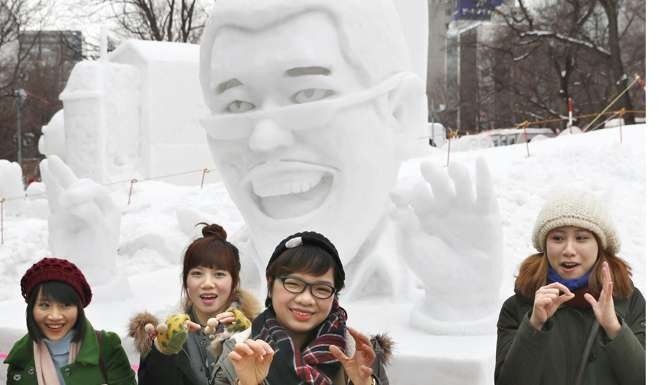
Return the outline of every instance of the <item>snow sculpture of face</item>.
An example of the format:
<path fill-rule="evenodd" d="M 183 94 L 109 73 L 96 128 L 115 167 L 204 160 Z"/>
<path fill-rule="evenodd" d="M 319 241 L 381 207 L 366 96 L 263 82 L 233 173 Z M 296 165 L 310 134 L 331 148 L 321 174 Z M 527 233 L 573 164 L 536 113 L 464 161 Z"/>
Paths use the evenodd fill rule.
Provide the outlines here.
<path fill-rule="evenodd" d="M 401 158 L 398 149 L 412 130 L 409 126 L 425 119 L 424 89 L 417 76 L 400 67 L 368 77 L 347 50 L 337 29 L 335 15 L 312 6 L 257 27 L 240 25 L 239 19 L 218 10 L 218 4 L 202 41 L 200 66 L 202 87 L 212 116 L 202 118 L 211 151 L 231 196 L 247 222 L 251 238 L 264 262 L 278 241 L 289 234 L 303 229 L 321 232 L 334 240 L 346 264 L 353 257 L 384 213 L 389 191 L 395 182 Z M 224 24 L 212 19 L 223 14 L 229 21 Z M 261 19 L 253 13 L 248 20 Z"/>

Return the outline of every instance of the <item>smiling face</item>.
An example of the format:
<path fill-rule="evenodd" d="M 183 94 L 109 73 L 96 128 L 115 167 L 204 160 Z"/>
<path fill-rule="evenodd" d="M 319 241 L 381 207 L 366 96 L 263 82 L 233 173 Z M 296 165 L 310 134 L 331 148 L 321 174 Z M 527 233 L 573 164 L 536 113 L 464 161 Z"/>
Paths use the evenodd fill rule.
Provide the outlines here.
<path fill-rule="evenodd" d="M 228 271 L 220 269 L 199 266 L 191 269 L 186 278 L 186 292 L 191 303 L 196 316 L 202 324 L 206 324 L 207 319 L 214 316 L 227 309 L 231 301 L 232 287 L 232 278 Z"/>
<path fill-rule="evenodd" d="M 78 309 L 76 305 L 72 303 L 62 303 L 46 297 L 42 294 L 42 290 L 39 290 L 33 311 L 33 317 L 36 324 L 45 337 L 52 341 L 57 341 L 64 337 L 75 326 L 78 316 Z"/>
<path fill-rule="evenodd" d="M 233 200 L 237 205 L 246 221 L 258 252 L 265 260 L 280 239 L 303 228 L 313 228 L 333 239 L 345 263 L 351 259 L 384 213 L 389 192 L 396 179 L 399 161 L 394 154 L 394 138 L 391 123 L 379 107 L 386 104 L 387 89 L 378 91 L 378 85 L 364 85 L 358 76 L 358 72 L 346 59 L 340 47 L 338 36 L 330 19 L 324 13 L 308 12 L 257 32 L 227 27 L 220 29 L 212 45 L 210 63 L 207 87 L 212 95 L 206 99 L 214 116 L 205 123 L 210 148 Z"/>
<path fill-rule="evenodd" d="M 273 309 L 276 315 L 277 320 L 289 333 L 295 341 L 303 341 L 307 340 L 308 334 L 323 322 L 329 315 L 335 295 L 334 294 L 325 299 L 320 299 L 311 294 L 312 288 L 309 284 L 313 284 L 327 285 L 327 287 L 334 287 L 334 269 L 332 268 L 321 275 L 314 275 L 303 273 L 296 273 L 288 274 L 287 277 L 302 281 L 308 284 L 304 291 L 297 294 L 292 292 L 285 287 L 282 279 L 278 278 L 273 281 L 271 296 Z"/>
<path fill-rule="evenodd" d="M 553 269 L 564 279 L 575 279 L 580 277 L 589 272 L 597 260 L 598 254 L 598 243 L 593 233 L 586 229 L 570 226 L 564 226 L 551 230 L 548 234 L 546 240 L 546 252 L 548 260 Z"/>

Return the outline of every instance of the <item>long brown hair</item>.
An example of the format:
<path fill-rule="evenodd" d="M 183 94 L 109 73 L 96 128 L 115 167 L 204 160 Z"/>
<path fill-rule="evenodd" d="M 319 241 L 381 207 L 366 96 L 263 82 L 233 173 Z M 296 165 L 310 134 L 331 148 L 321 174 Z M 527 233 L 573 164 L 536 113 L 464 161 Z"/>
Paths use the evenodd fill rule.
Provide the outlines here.
<path fill-rule="evenodd" d="M 599 250 L 597 260 L 592 268 L 588 281 L 588 288 L 591 293 L 598 293 L 602 290 L 601 273 L 602 262 L 607 261 L 609 265 L 612 277 L 613 285 L 613 297 L 616 299 L 627 298 L 632 294 L 633 290 L 632 275 L 630 266 L 623 260 L 615 255 L 603 251 L 599 244 Z M 547 278 L 549 262 L 544 253 L 536 253 L 529 256 L 521 263 L 518 275 L 515 281 L 515 289 L 524 296 L 533 299 L 537 290 L 541 287 L 547 284 Z"/>
<path fill-rule="evenodd" d="M 192 305 L 186 293 L 187 285 L 187 276 L 191 269 L 199 266 L 224 270 L 228 271 L 232 279 L 232 294 L 229 299 L 231 302 L 235 296 L 240 283 L 240 279 L 239 275 L 241 266 L 240 263 L 239 251 L 235 246 L 226 240 L 227 236 L 226 232 L 223 227 L 217 224 L 198 223 L 198 225 L 205 225 L 202 229 L 202 237 L 195 239 L 187 248 L 184 254 L 182 274 L 182 289 L 183 305 L 186 310 Z"/>

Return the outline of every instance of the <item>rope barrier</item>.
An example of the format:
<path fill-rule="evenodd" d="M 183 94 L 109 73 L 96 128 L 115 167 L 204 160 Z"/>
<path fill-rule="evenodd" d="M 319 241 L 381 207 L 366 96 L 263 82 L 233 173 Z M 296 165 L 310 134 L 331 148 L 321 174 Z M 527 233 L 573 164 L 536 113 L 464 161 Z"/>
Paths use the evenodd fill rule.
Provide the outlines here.
<path fill-rule="evenodd" d="M 206 174 L 216 171 L 217 170 L 205 168 L 189 171 L 183 172 L 152 177 L 148 178 L 136 179 L 137 178 L 116 181 L 102 184 L 100 184 L 104 186 L 108 186 L 120 184 L 129 183 L 134 180 L 137 181 L 133 183 L 148 181 L 152 181 L 174 177 L 179 176 L 197 174 L 200 172 L 204 172 Z M 18 196 L 5 198 L 6 201 L 12 201 L 21 199 L 24 200 L 28 198 L 27 193 L 23 196 L 19 197 Z M 42 193 L 29 196 L 31 198 L 38 198 L 45 197 L 48 195 L 46 193 Z"/>
<path fill-rule="evenodd" d="M 539 120 L 528 122 L 530 126 L 548 123 L 562 122 L 568 120 L 567 118 L 555 118 L 553 119 L 549 119 Z M 580 118 L 586 118 L 599 115 L 614 115 L 619 114 L 619 111 L 610 111 L 612 112 L 598 113 L 583 114 L 581 115 L 573 116 L 573 120 Z M 646 114 L 646 111 L 642 110 L 626 110 L 625 113 L 628 114 L 632 113 L 633 114 Z M 520 123 L 516 125 L 517 128 L 522 124 Z"/>
<path fill-rule="evenodd" d="M 131 190 L 134 183 L 146 181 L 155 181 L 180 176 L 202 173 L 200 185 L 201 190 L 204 186 L 206 174 L 216 171 L 215 169 L 204 168 L 200 169 L 139 179 L 129 179 L 100 184 L 104 186 L 109 186 L 127 183 L 131 183 Z M 598 113 L 585 114 L 573 116 L 573 119 L 584 118 L 593 116 L 612 115 L 610 119 L 616 116 L 622 116 L 626 114 L 646 114 L 646 110 L 627 110 L 624 109 L 616 111 L 602 111 Z M 567 118 L 550 119 L 531 121 L 525 121 L 516 125 L 516 128 L 523 128 L 527 139 L 526 129 L 531 126 L 547 123 L 560 122 L 565 121 Z M 448 138 L 448 143 L 447 166 L 449 165 L 449 156 L 451 139 L 461 137 L 459 130 L 455 130 L 449 129 Z M 3 198 L 3 202 L 13 201 L 21 199 L 24 200 L 28 198 L 28 194 L 18 197 L 11 197 Z M 48 196 L 43 193 L 29 196 L 31 198 L 40 198 Z M 641 80 L 637 74 L 635 80 L 628 86 L 627 90 L 633 85 Z M 419 140 L 428 140 L 427 136 L 416 138 Z"/>
<path fill-rule="evenodd" d="M 635 74 L 635 76 L 634 80 L 630 82 L 626 88 L 620 93 L 598 114 L 582 131 L 587 133 L 590 129 L 592 124 L 604 113 L 621 97 L 634 85 L 637 84 L 640 78 L 638 74 Z"/>

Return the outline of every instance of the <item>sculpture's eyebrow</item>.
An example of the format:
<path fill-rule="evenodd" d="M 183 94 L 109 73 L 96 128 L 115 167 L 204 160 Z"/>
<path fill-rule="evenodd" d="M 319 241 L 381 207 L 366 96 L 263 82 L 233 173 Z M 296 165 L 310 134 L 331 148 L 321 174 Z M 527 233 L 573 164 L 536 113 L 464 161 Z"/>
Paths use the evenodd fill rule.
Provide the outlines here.
<path fill-rule="evenodd" d="M 233 78 L 231 79 L 223 82 L 216 86 L 215 89 L 216 94 L 221 94 L 229 89 L 243 85 L 243 83 L 238 80 L 239 79 Z"/>
<path fill-rule="evenodd" d="M 297 67 L 286 70 L 286 75 L 292 77 L 312 75 L 316 75 L 329 76 L 331 72 L 329 68 L 318 66 L 310 66 L 306 67 Z"/>

